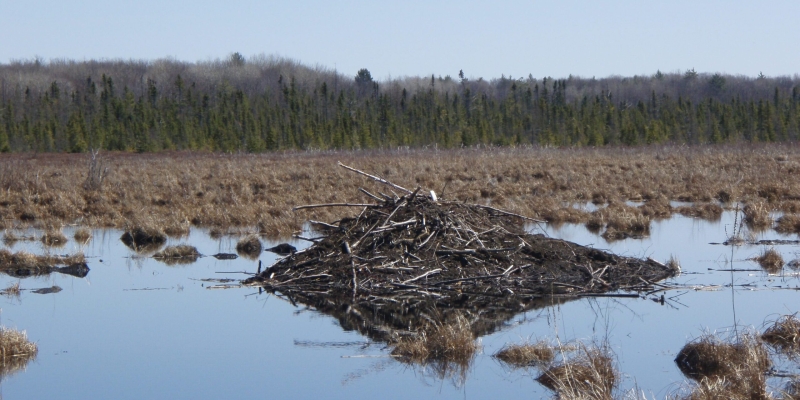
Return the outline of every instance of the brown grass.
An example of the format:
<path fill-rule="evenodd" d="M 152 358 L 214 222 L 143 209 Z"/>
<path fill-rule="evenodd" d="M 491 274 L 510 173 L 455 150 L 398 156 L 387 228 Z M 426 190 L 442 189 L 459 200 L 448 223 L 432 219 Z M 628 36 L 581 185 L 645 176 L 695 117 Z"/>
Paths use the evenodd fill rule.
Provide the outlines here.
<path fill-rule="evenodd" d="M 761 339 L 775 349 L 793 359 L 800 357 L 800 322 L 795 313 L 791 315 L 785 315 L 781 317 L 776 321 L 761 335 Z"/>
<path fill-rule="evenodd" d="M 557 365 L 551 367 L 542 373 L 537 379 L 539 383 L 558 394 L 559 398 L 566 399 L 613 399 L 613 392 L 619 381 L 619 375 L 613 364 L 613 359 L 607 347 L 588 346 L 581 344 L 572 356 Z"/>
<path fill-rule="evenodd" d="M 169 246 L 151 256 L 170 265 L 175 264 L 190 264 L 196 262 L 199 257 L 201 256 L 197 249 L 193 246 L 184 244 Z"/>
<path fill-rule="evenodd" d="M 292 213 L 292 206 L 333 201 L 365 201 L 356 188 L 376 189 L 372 182 L 336 167 L 337 161 L 378 174 L 404 187 L 443 191 L 448 199 L 489 203 L 533 217 L 576 221 L 586 218 L 583 212 L 569 210 L 571 205 L 589 201 L 599 204 L 618 203 L 627 200 L 644 200 L 640 213 L 654 220 L 670 213 L 665 200 L 681 200 L 706 203 L 716 200 L 762 204 L 768 209 L 791 209 L 800 197 L 800 181 L 786 178 L 800 172 L 800 147 L 796 144 L 702 147 L 593 148 L 573 149 L 527 148 L 346 152 L 259 154 L 162 153 L 156 154 L 101 153 L 102 165 L 109 169 L 101 184 L 85 189 L 89 156 L 68 154 L 0 154 L 0 165 L 13 165 L 13 174 L 0 176 L 0 219 L 22 225 L 69 224 L 79 220 L 87 227 L 124 227 L 130 221 L 151 217 L 162 231 L 173 231 L 168 225 L 182 226 L 176 232 L 185 231 L 186 224 L 205 228 L 256 227 L 265 234 L 288 236 L 309 219 L 334 221 L 353 210 L 319 209 Z M 774 155 L 781 153 L 788 161 L 775 162 Z"/>
<path fill-rule="evenodd" d="M 137 251 L 151 251 L 156 250 L 166 242 L 167 238 L 166 234 L 157 226 L 153 223 L 143 225 L 136 225 L 130 224 L 125 227 L 125 231 L 120 239 L 125 245 Z"/>
<path fill-rule="evenodd" d="M 63 247 L 67 242 L 67 238 L 62 231 L 58 230 L 49 230 L 43 234 L 40 240 L 44 245 L 52 247 Z"/>
<path fill-rule="evenodd" d="M 771 226 L 773 221 L 769 213 L 770 209 L 766 203 L 761 201 L 759 201 L 754 203 L 746 205 L 743 210 L 745 224 L 752 230 L 757 231 L 763 230 Z"/>
<path fill-rule="evenodd" d="M 92 234 L 90 230 L 84 227 L 81 227 L 75 231 L 73 238 L 75 239 L 75 241 L 81 244 L 85 244 L 89 242 L 92 238 Z"/>
<path fill-rule="evenodd" d="M 716 221 L 720 219 L 724 210 L 719 204 L 713 203 L 699 203 L 691 206 L 684 206 L 676 208 L 675 212 L 685 216 L 701 219 L 712 221 Z"/>
<path fill-rule="evenodd" d="M 0 271 L 6 272 L 10 272 L 18 270 L 25 270 L 35 275 L 50 273 L 51 269 L 57 265 L 71 265 L 85 263 L 85 258 L 83 254 L 79 254 L 63 257 L 64 256 L 36 255 L 25 252 L 12 253 L 5 249 L 0 249 Z"/>
<path fill-rule="evenodd" d="M 754 258 L 755 262 L 756 260 L 762 268 L 769 273 L 779 273 L 783 267 L 784 261 L 781 255 L 778 251 L 773 248 L 769 248 L 764 250 L 759 256 Z"/>
<path fill-rule="evenodd" d="M 36 344 L 28 340 L 25 332 L 16 330 L 11 328 L 0 327 L 0 377 L 7 376 L 25 368 L 28 362 L 37 356 L 38 349 Z"/>
<path fill-rule="evenodd" d="M 672 254 L 665 265 L 669 268 L 674 271 L 676 276 L 680 274 L 682 270 L 679 260 L 673 255 Z"/>
<path fill-rule="evenodd" d="M 535 343 L 530 343 L 506 345 L 494 355 L 494 357 L 514 367 L 524 367 L 547 364 L 553 361 L 555 357 L 555 352 L 552 345 L 542 341 Z"/>
<path fill-rule="evenodd" d="M 706 335 L 685 345 L 678 354 L 675 361 L 681 371 L 688 377 L 695 380 L 696 384 L 692 391 L 683 398 L 696 400 L 707 399 L 767 399 L 766 384 L 766 373 L 772 365 L 765 347 L 756 335 L 748 333 L 741 336 L 741 339 L 734 343 L 725 342 L 713 335 Z"/>
<path fill-rule="evenodd" d="M 777 221 L 775 229 L 777 232 L 782 233 L 790 234 L 795 233 L 795 234 L 800 233 L 800 215 L 794 214 L 787 214 L 780 217 Z"/>
<path fill-rule="evenodd" d="M 480 347 L 472 331 L 468 320 L 464 317 L 459 316 L 451 321 L 444 323 L 433 323 L 418 331 L 414 335 L 402 338 L 394 345 L 391 354 L 403 362 L 424 367 L 430 368 L 438 378 L 454 377 L 463 381 Z"/>
<path fill-rule="evenodd" d="M 10 285 L 4 289 L 0 290 L 0 295 L 2 295 L 10 297 L 19 297 L 21 293 L 20 287 L 20 283 L 18 282 L 14 282 L 16 283 Z"/>
<path fill-rule="evenodd" d="M 255 259 L 259 257 L 263 249 L 262 243 L 257 235 L 248 235 L 238 240 L 236 247 L 237 253 L 241 256 L 252 259 Z"/>

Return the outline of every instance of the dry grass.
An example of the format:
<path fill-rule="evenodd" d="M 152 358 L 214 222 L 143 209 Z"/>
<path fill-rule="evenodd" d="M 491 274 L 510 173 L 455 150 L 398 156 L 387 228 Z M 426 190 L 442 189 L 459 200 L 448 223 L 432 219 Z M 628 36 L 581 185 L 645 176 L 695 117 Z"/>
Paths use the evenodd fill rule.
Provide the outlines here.
<path fill-rule="evenodd" d="M 255 259 L 259 257 L 263 249 L 262 243 L 257 235 L 247 235 L 238 241 L 236 247 L 237 253 L 241 256 L 252 259 Z"/>
<path fill-rule="evenodd" d="M 125 231 L 120 239 L 125 245 L 137 251 L 152 251 L 156 250 L 166 242 L 167 238 L 166 234 L 158 227 L 153 223 L 145 225 L 129 225 L 125 227 Z"/>
<path fill-rule="evenodd" d="M 800 322 L 795 313 L 791 315 L 785 315 L 781 317 L 768 328 L 764 332 L 761 336 L 762 340 L 778 351 L 788 356 L 793 359 L 800 357 Z"/>
<path fill-rule="evenodd" d="M 14 282 L 16 283 L 10 285 L 4 289 L 0 290 L 0 295 L 3 295 L 9 297 L 19 297 L 21 293 L 20 287 L 20 283 L 18 282 Z"/>
<path fill-rule="evenodd" d="M 514 367 L 525 367 L 549 364 L 555 359 L 555 352 L 551 344 L 541 341 L 536 343 L 530 343 L 506 345 L 494 355 L 494 357 Z"/>
<path fill-rule="evenodd" d="M 56 247 L 63 247 L 67 242 L 67 238 L 62 231 L 58 230 L 49 230 L 42 235 L 40 240 L 45 246 Z"/>
<path fill-rule="evenodd" d="M 679 260 L 673 255 L 672 254 L 665 265 L 672 270 L 675 271 L 675 276 L 680 275 L 680 274 L 682 270 Z"/>
<path fill-rule="evenodd" d="M 179 264 L 190 264 L 196 262 L 201 255 L 195 247 L 190 245 L 182 244 L 181 245 L 169 246 L 151 256 L 170 265 Z"/>
<path fill-rule="evenodd" d="M 778 233 L 792 234 L 792 233 L 796 234 L 800 233 L 800 215 L 794 214 L 787 214 L 780 217 L 777 222 L 775 229 Z"/>
<path fill-rule="evenodd" d="M 75 241 L 81 244 L 85 244 L 89 242 L 92 238 L 92 234 L 90 230 L 84 227 L 81 227 L 75 231 L 73 238 L 75 239 Z"/>
<path fill-rule="evenodd" d="M 778 251 L 773 248 L 769 248 L 764 250 L 759 256 L 754 258 L 755 262 L 756 260 L 762 268 L 769 273 L 775 274 L 780 272 L 783 267 L 784 261 L 781 255 Z"/>
<path fill-rule="evenodd" d="M 87 227 L 125 227 L 128 222 L 152 217 L 161 231 L 185 230 L 187 225 L 209 228 L 249 227 L 271 236 L 288 236 L 309 219 L 334 221 L 352 210 L 321 209 L 292 213 L 292 206 L 331 201 L 363 201 L 356 188 L 373 184 L 336 166 L 337 161 L 376 173 L 405 187 L 444 191 L 447 199 L 489 203 L 533 217 L 546 218 L 554 222 L 589 220 L 584 212 L 570 210 L 571 205 L 590 201 L 599 204 L 620 203 L 626 200 L 645 201 L 640 214 L 652 219 L 669 215 L 668 200 L 680 200 L 707 203 L 717 200 L 764 205 L 765 209 L 800 209 L 800 181 L 787 178 L 800 172 L 800 146 L 789 143 L 778 145 L 577 149 L 527 148 L 482 149 L 259 154 L 160 153 L 156 154 L 100 153 L 104 174 L 101 184 L 84 187 L 89 156 L 68 154 L 0 154 L 1 165 L 13 165 L 13 173 L 0 179 L 0 219 L 22 225 L 67 224 L 80 220 Z M 779 153 L 787 159 L 778 163 L 773 156 Z"/>
<path fill-rule="evenodd" d="M 720 219 L 724 210 L 719 204 L 713 203 L 699 203 L 691 206 L 685 206 L 679 207 L 674 211 L 680 214 L 686 216 L 701 219 L 712 221 L 716 221 Z"/>
<path fill-rule="evenodd" d="M 613 364 L 613 358 L 607 346 L 598 347 L 580 344 L 573 354 L 568 358 L 544 371 L 537 379 L 539 383 L 556 392 L 561 399 L 613 399 L 613 393 L 619 381 L 619 375 Z"/>
<path fill-rule="evenodd" d="M 459 316 L 451 321 L 432 324 L 420 330 L 411 336 L 402 338 L 394 345 L 391 354 L 403 362 L 428 368 L 440 379 L 451 377 L 463 381 L 480 347 L 471 328 L 469 321 L 465 317 Z"/>
<path fill-rule="evenodd" d="M 675 361 L 681 371 L 696 383 L 691 392 L 682 398 L 695 400 L 708 399 L 767 399 L 766 384 L 766 373 L 772 364 L 766 349 L 756 334 L 747 333 L 741 336 L 741 339 L 734 343 L 725 342 L 713 335 L 706 335 L 685 345 L 678 354 Z"/>
<path fill-rule="evenodd" d="M 25 252 L 12 253 L 5 249 L 0 249 L 0 271 L 8 274 L 14 276 L 44 275 L 52 272 L 55 266 L 60 265 L 72 266 L 75 265 L 85 264 L 85 258 L 83 254 L 77 254 L 69 256 L 36 255 Z"/>
<path fill-rule="evenodd" d="M 754 203 L 746 205 L 743 210 L 744 217 L 744 221 L 748 228 L 755 231 L 759 231 L 764 230 L 772 225 L 773 221 L 770 215 L 770 210 L 766 203 L 761 201 L 759 201 Z"/>
<path fill-rule="evenodd" d="M 4 327 L 0 327 L 0 377 L 7 376 L 25 368 L 28 362 L 37 356 L 38 349 L 36 344 L 28 340 L 26 332 Z"/>

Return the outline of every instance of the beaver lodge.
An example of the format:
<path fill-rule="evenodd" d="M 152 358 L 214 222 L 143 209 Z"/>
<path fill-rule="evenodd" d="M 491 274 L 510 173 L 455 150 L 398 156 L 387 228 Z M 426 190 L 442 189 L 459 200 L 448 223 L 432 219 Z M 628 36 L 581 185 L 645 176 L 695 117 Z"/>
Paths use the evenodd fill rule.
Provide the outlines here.
<path fill-rule="evenodd" d="M 654 260 L 624 257 L 539 234 L 527 233 L 522 226 L 529 218 L 488 206 L 438 199 L 434 192 L 425 193 L 419 188 L 413 191 L 355 169 L 339 164 L 343 167 L 391 187 L 391 194 L 373 193 L 360 189 L 371 201 L 361 204 L 322 204 L 296 207 L 295 210 L 319 207 L 353 207 L 361 210 L 356 215 L 331 223 L 310 221 L 321 237 L 310 239 L 314 242 L 312 246 L 287 256 L 265 270 L 243 282 L 284 296 L 294 304 L 301 303 L 337 317 L 344 329 L 356 329 L 374 339 L 389 340 L 399 334 L 416 332 L 433 322 L 440 324 L 467 315 L 476 336 L 489 333 L 520 312 L 584 296 L 595 296 L 614 291 L 648 289 L 655 282 L 674 275 L 678 272 Z"/>

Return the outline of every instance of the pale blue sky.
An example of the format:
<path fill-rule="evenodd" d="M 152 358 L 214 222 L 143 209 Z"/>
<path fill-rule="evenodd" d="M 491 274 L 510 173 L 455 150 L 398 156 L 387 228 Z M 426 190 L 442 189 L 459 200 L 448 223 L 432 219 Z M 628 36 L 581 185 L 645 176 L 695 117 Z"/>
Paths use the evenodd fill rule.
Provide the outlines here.
<path fill-rule="evenodd" d="M 353 75 L 362 67 L 368 68 L 377 79 L 410 75 L 457 75 L 460 68 L 470 77 L 528 76 L 545 77 L 629 75 L 695 69 L 699 72 L 778 76 L 800 74 L 800 0 L 740 1 L 474 1 L 291 1 L 281 2 L 246 0 L 117 0 L 0 0 L 0 62 L 39 56 L 46 60 L 53 58 L 84 59 L 154 59 L 168 57 L 191 62 L 225 57 L 236 50 L 247 57 L 263 53 L 289 57 L 310 65 L 319 64 Z"/>

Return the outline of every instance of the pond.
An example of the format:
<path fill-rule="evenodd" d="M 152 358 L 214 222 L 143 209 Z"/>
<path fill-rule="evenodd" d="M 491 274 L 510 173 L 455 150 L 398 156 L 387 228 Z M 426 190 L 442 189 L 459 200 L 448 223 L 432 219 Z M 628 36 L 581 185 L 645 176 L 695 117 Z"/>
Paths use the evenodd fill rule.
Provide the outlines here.
<path fill-rule="evenodd" d="M 37 241 L 2 245 L 9 250 L 58 254 L 84 252 L 91 270 L 84 279 L 60 273 L 23 279 L 0 275 L 0 288 L 20 281 L 21 295 L 0 297 L 0 324 L 25 331 L 39 346 L 38 356 L 24 370 L 2 378 L 0 389 L 6 398 L 160 399 L 199 398 L 461 398 L 548 397 L 553 393 L 535 381 L 537 369 L 511 369 L 490 356 L 507 344 L 541 340 L 609 342 L 622 377 L 620 393 L 637 388 L 649 398 L 662 398 L 674 392 L 686 380 L 673 361 L 678 351 L 690 340 L 706 333 L 759 328 L 783 315 L 798 312 L 800 282 L 797 271 L 786 268 L 775 276 L 759 270 L 758 263 L 748 260 L 764 251 L 765 245 L 724 246 L 709 243 L 724 241 L 733 228 L 734 212 L 725 212 L 719 222 L 709 222 L 680 216 L 652 223 L 650 238 L 608 242 L 579 225 L 532 227 L 534 231 L 619 254 L 665 261 L 673 255 L 679 260 L 684 274 L 665 282 L 682 288 L 666 291 L 663 305 L 656 296 L 633 298 L 598 297 L 581 299 L 517 314 L 496 332 L 480 338 L 482 349 L 465 375 L 440 376 L 433 370 L 402 363 L 392 358 L 386 345 L 342 328 L 337 319 L 251 287 L 228 287 L 221 279 L 242 279 L 257 271 L 259 260 L 266 268 L 279 257 L 266 251 L 257 259 L 218 260 L 209 256 L 187 265 L 169 265 L 130 250 L 120 241 L 121 231 L 95 230 L 91 241 L 82 247 L 70 238 L 64 248 L 45 248 Z M 189 237 L 168 240 L 168 244 L 188 243 L 204 254 L 235 253 L 236 237 L 211 238 L 203 230 L 193 230 Z M 800 257 L 798 244 L 774 245 L 786 261 Z M 767 231 L 753 235 L 753 239 L 798 239 Z M 59 292 L 39 294 L 32 290 L 60 286 Z M 799 373 L 795 364 L 786 364 L 789 373 Z"/>

